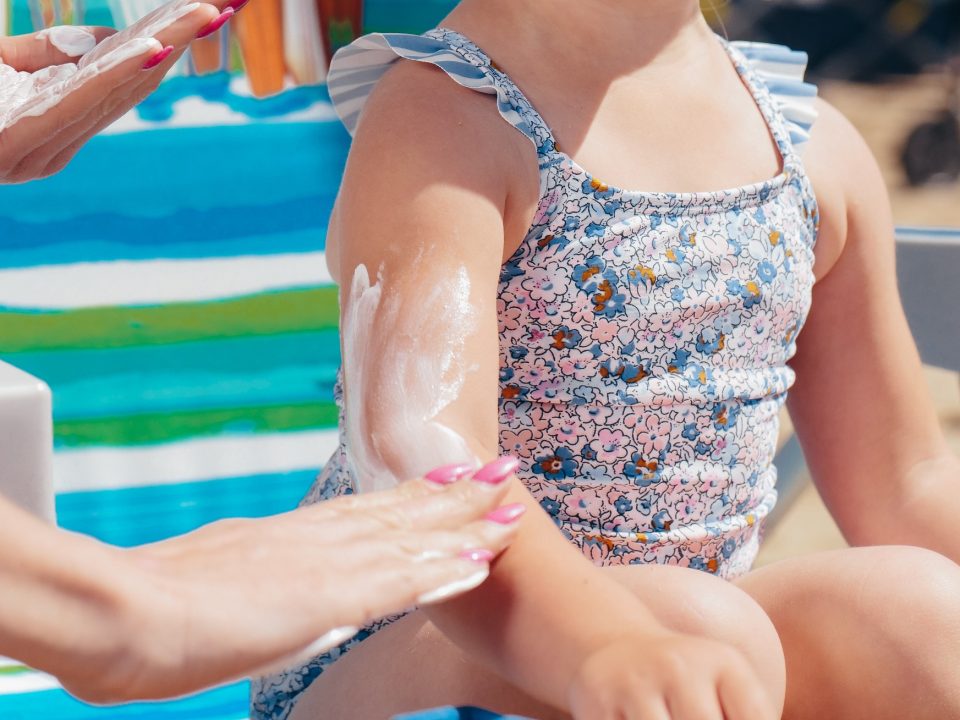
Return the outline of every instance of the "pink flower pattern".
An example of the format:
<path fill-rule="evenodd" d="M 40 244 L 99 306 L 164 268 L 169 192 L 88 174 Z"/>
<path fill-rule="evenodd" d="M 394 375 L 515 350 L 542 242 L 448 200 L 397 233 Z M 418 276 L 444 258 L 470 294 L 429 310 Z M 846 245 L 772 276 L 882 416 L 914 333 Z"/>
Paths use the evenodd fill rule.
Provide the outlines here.
<path fill-rule="evenodd" d="M 726 191 L 682 194 L 633 192 L 612 187 L 586 172 L 556 146 L 547 127 L 512 82 L 469 40 L 452 31 L 436 30 L 425 35 L 441 41 L 488 76 L 515 124 L 539 147 L 543 193 L 526 240 L 502 268 L 499 291 L 501 450 L 520 458 L 519 478 L 565 535 L 595 564 L 674 563 L 731 579 L 749 570 L 758 551 L 762 521 L 776 502 L 774 454 L 778 430 L 778 413 L 795 378 L 788 364 L 810 307 L 818 213 L 813 191 L 775 99 L 736 49 L 727 45 L 732 61 L 768 122 L 783 159 L 783 170 L 772 180 Z M 355 641 L 291 673 L 261 683 L 255 690 L 255 707 L 272 720 L 286 717 L 282 698 L 294 696 Z M 305 501 L 312 502 L 355 491 L 342 445 Z"/>

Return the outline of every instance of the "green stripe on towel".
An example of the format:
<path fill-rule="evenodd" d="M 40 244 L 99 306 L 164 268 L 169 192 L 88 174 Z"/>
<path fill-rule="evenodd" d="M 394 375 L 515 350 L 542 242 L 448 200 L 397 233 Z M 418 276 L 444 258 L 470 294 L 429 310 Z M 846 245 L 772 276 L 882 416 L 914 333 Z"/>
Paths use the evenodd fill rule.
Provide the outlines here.
<path fill-rule="evenodd" d="M 175 413 L 157 413 L 111 418 L 57 422 L 54 429 L 55 441 L 58 447 L 113 446 L 130 446 L 163 443 L 197 437 L 206 437 L 230 433 L 247 434 L 333 428 L 337 427 L 338 411 L 335 403 L 322 402 L 303 404 L 232 408 Z"/>
<path fill-rule="evenodd" d="M 140 347 L 221 338 L 268 335 L 336 328 L 338 323 L 338 291 L 336 287 L 315 288 L 275 292 L 209 302 L 172 304 L 160 306 L 95 308 L 72 311 L 0 311 L 0 352 L 7 354 L 29 351 Z"/>

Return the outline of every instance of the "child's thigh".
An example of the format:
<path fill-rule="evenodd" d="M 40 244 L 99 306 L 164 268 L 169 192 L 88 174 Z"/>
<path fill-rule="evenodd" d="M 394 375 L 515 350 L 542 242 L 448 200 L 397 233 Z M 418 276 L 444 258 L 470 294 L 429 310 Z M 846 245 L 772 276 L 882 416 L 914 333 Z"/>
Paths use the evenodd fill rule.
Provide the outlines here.
<path fill-rule="evenodd" d="M 394 714 L 443 705 L 473 705 L 543 720 L 565 720 L 568 716 L 538 702 L 479 665 L 437 630 L 422 613 L 415 613 L 382 630 L 356 647 L 318 678 L 299 702 L 290 720 L 325 720 L 329 718 L 384 719 Z M 732 644 L 741 649 L 751 662 L 775 702 L 782 702 L 784 687 L 784 657 L 772 623 L 751 597 L 731 584 L 696 570 L 657 566 L 632 566 L 605 569 L 633 591 L 664 625 L 678 632 L 702 635 Z"/>
<path fill-rule="evenodd" d="M 820 553 L 767 565 L 740 578 L 734 583 L 755 598 L 774 622 L 785 651 L 789 681 L 784 718 L 788 720 L 811 718 L 868 718 L 878 720 L 909 717 L 913 720 L 960 718 L 960 567 L 945 557 L 923 549 L 899 546 L 856 548 Z"/>

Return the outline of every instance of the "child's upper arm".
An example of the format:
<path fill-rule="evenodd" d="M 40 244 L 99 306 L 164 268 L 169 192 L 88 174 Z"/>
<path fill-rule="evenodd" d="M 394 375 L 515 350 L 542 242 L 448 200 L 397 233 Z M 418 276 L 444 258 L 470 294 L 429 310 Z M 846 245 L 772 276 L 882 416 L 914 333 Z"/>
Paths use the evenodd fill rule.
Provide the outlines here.
<path fill-rule="evenodd" d="M 817 193 L 822 216 L 811 314 L 798 339 L 798 354 L 791 364 L 797 372 L 797 383 L 790 396 L 789 407 L 817 486 L 848 539 L 857 542 L 879 541 L 882 524 L 909 492 L 905 479 L 910 467 L 943 451 L 942 436 L 924 382 L 920 360 L 900 303 L 896 280 L 894 226 L 885 185 L 876 162 L 860 135 L 839 112 L 823 102 L 805 159 Z"/>
<path fill-rule="evenodd" d="M 445 462 L 462 462 L 478 454 L 497 453 L 497 378 L 499 351 L 496 298 L 503 245 L 504 174 L 497 155 L 487 150 L 500 132 L 484 113 L 497 112 L 487 98 L 459 87 L 435 68 L 404 61 L 393 68 L 377 86 L 367 105 L 352 148 L 330 230 L 331 263 L 341 285 L 341 315 L 348 439 L 362 482 L 373 488 L 414 476 Z"/>

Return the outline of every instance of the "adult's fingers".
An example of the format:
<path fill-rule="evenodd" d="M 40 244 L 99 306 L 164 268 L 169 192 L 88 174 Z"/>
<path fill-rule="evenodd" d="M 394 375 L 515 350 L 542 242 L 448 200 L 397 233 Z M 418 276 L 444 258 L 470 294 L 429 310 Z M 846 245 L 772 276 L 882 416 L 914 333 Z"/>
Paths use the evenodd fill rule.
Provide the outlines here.
<path fill-rule="evenodd" d="M 119 48 L 116 54 L 105 59 L 101 65 L 88 67 L 69 80 L 46 89 L 44 93 L 25 103 L 12 113 L 0 135 L 0 176 L 14 182 L 32 179 L 23 166 L 25 159 L 77 124 L 83 122 L 93 113 L 99 112 L 103 102 L 132 76 L 139 72 L 146 61 L 162 49 L 157 40 L 142 38 L 130 42 Z"/>
<path fill-rule="evenodd" d="M 87 26 L 57 26 L 36 33 L 0 38 L 0 56 L 4 63 L 20 71 L 33 72 L 49 66 L 76 62 L 79 57 L 93 50 L 96 45 L 117 32 L 111 28 Z"/>
<path fill-rule="evenodd" d="M 136 82 L 132 87 L 124 88 L 125 101 L 87 128 L 69 143 L 59 143 L 48 160 L 51 164 L 50 170 L 61 169 L 72 156 L 92 137 L 151 94 L 201 31 L 217 19 L 219 10 L 216 5 L 209 3 L 187 3 L 181 2 L 171 6 L 170 10 L 161 8 L 111 39 L 82 62 L 82 66 L 99 55 L 102 61 L 110 51 L 110 45 L 138 33 L 153 37 L 165 48 L 175 48 L 159 65 L 130 76 Z"/>
<path fill-rule="evenodd" d="M 159 83 L 167 69 L 174 63 L 179 55 L 172 52 L 161 65 L 149 70 L 144 70 L 142 65 L 130 64 L 124 78 L 117 77 L 117 83 L 106 98 L 92 98 L 95 102 L 89 106 L 87 115 L 77 117 L 70 124 L 62 126 L 55 134 L 40 145 L 22 164 L 22 171 L 38 177 L 46 177 L 62 170 L 73 156 L 92 138 L 128 112 L 147 96 Z M 94 80 L 92 75 L 76 83 L 74 88 L 66 91 L 72 93 L 86 93 L 87 89 L 81 86 Z"/>
<path fill-rule="evenodd" d="M 317 634 L 322 636 L 306 648 L 253 673 L 258 676 L 296 665 L 347 640 L 368 623 L 406 610 L 418 605 L 435 604 L 460 595 L 482 584 L 489 575 L 489 564 L 465 558 L 448 558 L 414 566 L 395 563 L 373 571 L 365 569 L 362 578 L 352 582 L 344 582 L 338 596 L 342 609 L 337 615 L 337 628 L 330 631 L 331 617 L 322 603 L 311 602 L 309 607 L 316 607 L 321 614 L 318 619 Z M 315 599 L 317 594 L 311 591 L 311 596 Z"/>
<path fill-rule="evenodd" d="M 22 180 L 47 176 L 62 170 L 81 148 L 96 134 L 111 124 L 155 90 L 161 79 L 175 63 L 197 35 L 214 27 L 219 27 L 246 3 L 241 0 L 220 0 L 210 3 L 198 3 L 181 0 L 163 6 L 123 31 L 111 36 L 82 58 L 79 64 L 84 71 L 92 65 L 105 62 L 131 39 L 154 36 L 165 47 L 177 48 L 166 60 L 148 72 L 136 74 L 139 83 L 132 87 L 125 84 L 115 87 L 110 104 L 92 108 L 88 116 L 78 119 L 69 129 L 61 127 L 54 137 L 47 138 L 30 156 L 17 159 L 23 166 L 17 173 Z"/>
<path fill-rule="evenodd" d="M 222 20 L 218 19 L 219 12 L 216 7 L 208 3 L 204 3 L 191 12 L 184 15 L 168 25 L 158 28 L 151 34 L 165 45 L 172 45 L 176 47 L 187 46 L 197 38 L 198 33 L 208 30 L 212 23 L 222 26 L 229 18 Z M 233 11 L 228 11 L 232 15 Z"/>
<path fill-rule="evenodd" d="M 420 478 L 401 483 L 394 488 L 362 494 L 344 496 L 313 507 L 319 512 L 326 508 L 339 512 L 348 510 L 363 511 L 386 505 L 395 505 L 405 501 L 450 491 L 454 483 L 472 474 L 477 469 L 470 464 L 464 463 L 457 466 L 447 466 L 452 469 L 449 482 L 442 483 Z"/>
<path fill-rule="evenodd" d="M 377 502 L 368 507 L 363 504 L 369 495 L 350 500 L 349 510 L 342 510 L 340 514 L 326 512 L 321 508 L 315 510 L 310 522 L 336 524 L 338 533 L 346 537 L 372 536 L 391 531 L 438 529 L 457 529 L 497 509 L 510 489 L 508 482 L 492 485 L 471 480 L 463 480 L 451 486 L 420 495 L 415 495 L 390 503 Z M 513 505 L 497 513 L 522 514 L 522 507 Z"/>
<path fill-rule="evenodd" d="M 364 514 L 374 509 L 382 507 L 417 509 L 406 502 L 434 496 L 445 496 L 448 503 L 474 505 L 478 503 L 495 504 L 506 494 L 508 483 L 491 481 L 510 476 L 517 463 L 513 458 L 499 458 L 480 468 L 475 468 L 468 462 L 444 466 L 428 473 L 425 478 L 407 481 L 392 489 L 363 494 L 344 496 L 302 509 L 301 511 L 315 515 L 317 520 L 334 515 L 342 516 L 352 513 Z M 447 504 L 426 504 L 432 514 L 444 512 Z M 484 482 L 474 480 L 475 476 Z"/>
<path fill-rule="evenodd" d="M 377 528 L 418 529 L 422 528 L 457 529 L 497 508 L 511 488 L 507 482 L 491 485 L 470 479 L 461 481 L 445 490 L 425 497 L 414 498 L 395 505 L 384 505 L 373 509 L 364 516 Z"/>
<path fill-rule="evenodd" d="M 49 176 L 63 169 L 77 152 L 93 137 L 112 124 L 128 112 L 154 91 L 165 75 L 177 61 L 187 48 L 181 47 L 178 51 L 174 51 L 158 65 L 148 70 L 132 68 L 128 81 L 115 88 L 109 98 L 105 99 L 100 108 L 92 108 L 88 117 L 79 119 L 75 125 L 58 134 L 37 151 L 36 162 L 31 157 L 31 163 L 41 166 L 41 176 Z"/>
<path fill-rule="evenodd" d="M 109 53 L 112 45 L 126 37 L 132 37 L 136 33 L 153 33 L 156 39 L 165 47 L 172 47 L 176 50 L 159 65 L 147 72 L 137 73 L 138 84 L 132 88 L 124 88 L 126 102 L 117 105 L 115 110 L 87 125 L 82 131 L 64 141 L 50 143 L 42 158 L 43 168 L 41 172 L 44 176 L 53 174 L 63 169 L 73 156 L 97 133 L 114 122 L 154 91 L 162 79 L 178 60 L 189 45 L 201 31 L 222 20 L 218 19 L 219 5 L 229 6 L 229 2 L 213 3 L 184 3 L 180 2 L 169 9 L 162 8 L 112 38 L 81 64 Z"/>
<path fill-rule="evenodd" d="M 454 557 L 416 563 L 386 560 L 377 567 L 367 569 L 362 577 L 343 584 L 338 590 L 343 600 L 343 606 L 350 615 L 342 624 L 362 626 L 374 620 L 420 605 L 429 605 L 443 602 L 478 587 L 488 578 L 490 570 L 489 561 Z"/>
<path fill-rule="evenodd" d="M 423 498 L 428 498 L 436 494 L 452 492 L 454 486 L 437 484 L 421 479 L 404 482 L 393 488 L 366 493 L 341 496 L 299 508 L 293 512 L 312 523 L 321 523 L 339 521 L 349 521 L 382 507 L 397 506 Z"/>
<path fill-rule="evenodd" d="M 508 522 L 499 523 L 486 520 L 475 521 L 458 530 L 417 530 L 405 532 L 389 532 L 365 542 L 357 540 L 356 551 L 366 557 L 357 558 L 359 563 L 365 560 L 394 559 L 398 562 L 427 562 L 433 559 L 455 557 L 466 551 L 482 551 L 482 556 L 492 560 L 503 551 L 516 535 L 521 515 L 517 515 Z"/>
<path fill-rule="evenodd" d="M 164 43 L 164 33 L 178 25 L 177 37 L 181 38 L 181 44 L 188 42 L 203 27 L 219 14 L 218 8 L 208 3 L 198 3 L 187 0 L 178 0 L 163 5 L 136 22 L 100 43 L 94 50 L 83 57 L 78 65 L 82 68 L 99 62 L 105 57 L 130 40 L 138 38 L 155 38 Z M 193 28 L 193 35 L 188 31 L 187 27 Z"/>

